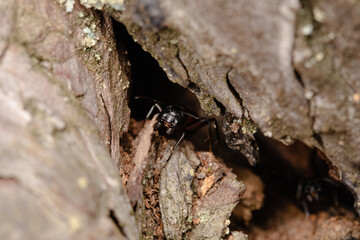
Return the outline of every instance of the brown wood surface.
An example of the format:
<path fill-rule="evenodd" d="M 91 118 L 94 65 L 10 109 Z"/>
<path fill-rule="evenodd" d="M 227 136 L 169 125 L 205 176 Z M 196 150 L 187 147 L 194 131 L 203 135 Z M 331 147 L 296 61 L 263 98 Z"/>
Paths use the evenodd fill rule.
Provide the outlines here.
<path fill-rule="evenodd" d="M 168 162 L 166 157 L 174 143 L 157 136 L 152 139 L 149 154 L 141 160 L 148 163 L 144 176 L 133 176 L 137 192 L 142 191 L 136 210 L 137 221 L 120 177 L 118 167 L 125 167 L 121 136 L 128 130 L 130 119 L 128 103 L 131 70 L 121 39 L 114 40 L 112 17 L 123 24 L 135 40 L 158 61 L 170 80 L 192 91 L 197 96 L 204 111 L 209 114 L 223 115 L 225 138 L 230 146 L 244 154 L 253 165 L 257 162 L 258 154 L 254 132 L 290 145 L 294 139 L 321 150 L 331 166 L 332 174 L 344 183 L 354 193 L 356 209 L 360 211 L 360 67 L 359 1 L 313 0 L 308 1 L 286 0 L 254 1 L 244 0 L 206 1 L 174 0 L 56 0 L 9 0 L 0 2 L 0 188 L 0 239 L 140 239 L 140 231 L 144 239 L 163 238 L 218 239 L 228 233 L 229 216 L 246 188 L 220 161 L 209 153 L 194 151 L 193 146 L 185 140 Z M 301 210 L 284 199 L 280 199 L 278 210 L 263 220 L 268 229 L 250 225 L 252 239 L 347 239 L 360 237 L 359 221 L 347 215 L 336 217 L 323 213 L 316 214 L 316 221 L 305 218 Z M 262 198 L 255 203 L 260 206 L 244 209 L 250 222 L 252 210 L 261 208 Z M 263 184 L 254 184 L 253 195 L 262 196 Z M 246 239 L 242 233 L 234 231 L 229 239 Z"/>
<path fill-rule="evenodd" d="M 119 159 L 119 137 L 121 132 L 127 129 L 129 111 L 126 106 L 127 70 L 122 66 L 127 66 L 127 61 L 120 62 L 112 32 L 111 19 L 107 16 L 84 8 L 77 3 L 72 13 L 67 13 L 56 1 L 27 1 L 1 1 L 0 6 L 0 92 L 1 99 L 0 110 L 0 207 L 1 211 L 0 224 L 0 239 L 139 239 L 139 235 L 127 196 L 119 176 L 115 161 Z"/>

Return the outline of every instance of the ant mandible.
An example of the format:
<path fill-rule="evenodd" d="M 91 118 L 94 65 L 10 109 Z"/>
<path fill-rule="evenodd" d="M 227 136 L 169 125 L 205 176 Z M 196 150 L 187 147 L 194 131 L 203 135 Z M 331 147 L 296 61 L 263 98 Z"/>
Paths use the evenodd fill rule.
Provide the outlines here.
<path fill-rule="evenodd" d="M 193 131 L 195 131 L 204 125 L 208 124 L 208 130 L 210 143 L 212 139 L 211 123 L 214 123 L 215 130 L 218 136 L 218 126 L 215 118 L 201 118 L 194 115 L 186 111 L 182 107 L 172 105 L 168 105 L 158 100 L 153 99 L 149 97 L 142 96 L 138 96 L 134 99 L 145 99 L 153 101 L 154 103 L 145 117 L 148 119 L 150 118 L 156 108 L 159 112 L 154 127 L 154 131 L 157 131 L 161 136 L 172 137 L 178 137 L 178 140 L 172 149 L 169 158 L 177 148 L 186 135 Z M 211 148 L 211 142 L 209 147 Z"/>

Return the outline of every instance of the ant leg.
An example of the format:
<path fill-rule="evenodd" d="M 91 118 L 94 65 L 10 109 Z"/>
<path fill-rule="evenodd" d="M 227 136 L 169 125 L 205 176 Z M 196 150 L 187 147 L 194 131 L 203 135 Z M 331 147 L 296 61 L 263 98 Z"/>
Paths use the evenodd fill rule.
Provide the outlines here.
<path fill-rule="evenodd" d="M 219 153 L 221 153 L 221 149 L 220 149 L 218 144 L 220 140 L 219 130 L 217 122 L 215 118 L 209 118 L 211 119 L 206 119 L 206 120 L 208 124 L 208 138 L 204 141 L 209 141 L 210 147 L 209 145 L 210 151 L 212 151 L 212 147 L 213 145 L 217 145 Z M 213 141 L 213 127 L 215 130 L 216 135 L 216 139 L 217 140 Z"/>
<path fill-rule="evenodd" d="M 304 200 L 303 195 L 303 189 L 304 181 L 302 181 L 298 184 L 296 194 L 296 198 L 300 203 L 301 201 L 301 204 L 305 213 L 306 217 L 309 218 L 310 214 L 306 201 L 306 197 Z"/>
<path fill-rule="evenodd" d="M 154 109 L 155 105 L 153 105 L 148 112 L 146 116 L 146 119 L 149 119 L 151 114 L 152 114 L 152 113 Z"/>
<path fill-rule="evenodd" d="M 161 106 L 157 103 L 155 103 L 151 108 L 147 114 L 146 117 L 148 119 L 150 119 L 150 117 L 153 112 L 155 107 L 159 110 L 160 113 L 162 110 Z"/>
<path fill-rule="evenodd" d="M 208 139 L 205 140 L 209 140 L 210 144 L 210 152 L 211 150 L 211 146 L 212 138 L 212 134 L 211 121 L 208 121 Z"/>
<path fill-rule="evenodd" d="M 206 140 L 204 141 L 209 141 L 209 149 L 211 153 L 212 151 L 212 144 L 213 140 L 212 125 L 212 119 L 209 119 L 207 123 L 208 123 L 208 136 Z"/>
<path fill-rule="evenodd" d="M 155 107 L 157 108 L 159 112 L 162 112 L 162 108 L 161 105 L 165 106 L 167 105 L 163 102 L 146 96 L 135 96 L 135 99 L 144 99 L 152 101 L 154 104 L 150 109 L 146 116 L 147 119 L 150 119 L 150 115 L 151 116 L 153 112 Z"/>
<path fill-rule="evenodd" d="M 302 197 L 303 197 L 303 193 L 302 191 L 304 182 L 302 181 L 299 183 L 298 184 L 296 192 L 296 199 L 300 205 L 300 202 L 303 208 L 304 213 L 305 212 L 306 217 L 309 217 L 309 212 L 306 202 Z"/>
<path fill-rule="evenodd" d="M 184 114 L 191 117 L 192 118 L 193 118 L 197 120 L 208 119 L 206 118 L 201 118 L 192 114 L 187 112 L 183 112 Z"/>
<path fill-rule="evenodd" d="M 221 153 L 221 149 L 219 143 L 220 143 L 220 139 L 219 128 L 218 124 L 215 118 L 211 118 L 210 120 L 209 118 L 209 123 L 211 122 L 214 123 L 213 128 L 215 128 L 216 138 L 215 142 L 214 140 L 214 145 L 217 145 L 219 152 L 220 153 Z M 211 124 L 209 124 L 210 137 L 211 138 L 210 141 L 212 141 L 212 133 Z M 211 145 L 211 142 L 210 143 Z"/>
<path fill-rule="evenodd" d="M 194 118 L 194 119 L 199 120 L 185 129 L 188 131 L 192 131 L 197 129 L 201 127 L 207 123 L 208 125 L 208 139 L 206 139 L 210 141 L 210 152 L 212 147 L 213 146 L 211 146 L 213 138 L 212 137 L 212 124 L 214 123 L 213 127 L 215 128 L 216 132 L 217 141 L 216 141 L 217 143 L 220 139 L 217 122 L 215 118 L 200 118 L 188 113 L 184 113 L 187 115 Z M 221 152 L 220 148 L 219 147 L 219 152 Z"/>
<path fill-rule="evenodd" d="M 185 136 L 185 132 L 184 134 L 183 132 L 181 136 L 175 145 L 172 150 L 172 152 L 175 151 Z"/>
<path fill-rule="evenodd" d="M 220 141 L 220 138 L 219 127 L 218 123 L 215 118 L 212 118 L 212 120 L 215 124 L 216 133 L 217 141 Z"/>
<path fill-rule="evenodd" d="M 186 131 L 192 131 L 196 130 L 201 127 L 205 125 L 207 123 L 208 123 L 209 120 L 206 118 L 199 118 L 195 119 L 198 120 L 198 121 L 187 127 L 186 126 Z"/>
<path fill-rule="evenodd" d="M 298 202 L 299 200 L 300 202 L 302 195 L 303 181 L 300 181 L 302 182 L 298 183 L 296 194 L 296 198 Z"/>
<path fill-rule="evenodd" d="M 167 162 L 171 157 L 172 155 L 179 145 L 185 136 L 185 133 L 182 133 L 181 137 L 179 139 L 175 145 L 174 147 L 173 145 L 173 147 L 168 158 L 167 157 Z"/>
<path fill-rule="evenodd" d="M 306 202 L 305 200 L 302 200 L 302 203 L 305 214 L 308 219 L 310 217 L 310 213 Z"/>

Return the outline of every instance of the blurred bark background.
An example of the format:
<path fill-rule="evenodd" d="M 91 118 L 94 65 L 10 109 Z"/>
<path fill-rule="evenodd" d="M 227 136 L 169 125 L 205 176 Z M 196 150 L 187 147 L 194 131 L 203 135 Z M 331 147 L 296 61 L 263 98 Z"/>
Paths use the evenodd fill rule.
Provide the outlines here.
<path fill-rule="evenodd" d="M 360 0 L 331 1 L 319 0 L 226 1 L 120 0 L 9 0 L 0 2 L 0 94 L 2 101 L 0 108 L 0 208 L 3 214 L 0 218 L 0 239 L 136 239 L 157 237 L 171 239 L 218 239 L 226 234 L 228 239 L 247 239 L 242 232 L 228 230 L 230 214 L 242 196 L 242 209 L 237 209 L 245 223 L 252 218 L 251 211 L 259 209 L 263 203 L 263 182 L 249 170 L 238 170 L 238 179 L 222 162 L 210 153 L 195 151 L 191 143 L 185 141 L 166 166 L 166 157 L 174 142 L 156 137 L 149 148 L 149 157 L 144 158 L 142 192 L 134 214 L 124 186 L 133 167 L 131 161 L 141 138 L 139 123 L 130 124 L 129 89 L 132 83 L 130 66 L 123 38 L 115 39 L 113 20 L 120 22 L 137 43 L 157 60 L 169 79 L 194 93 L 205 113 L 222 117 L 225 139 L 230 147 L 241 152 L 253 166 L 259 161 L 258 144 L 255 140 L 255 133 L 288 145 L 298 141 L 321 151 L 330 168 L 332 177 L 344 183 L 355 196 L 355 208 L 360 212 L 360 17 Z M 343 239 L 360 238 L 359 222 L 352 217 L 334 217 L 319 214 L 315 232 L 312 220 L 303 217 L 296 207 L 287 206 L 278 213 L 271 215 L 275 219 L 269 226 L 280 225 L 289 230 L 266 232 L 255 226 L 249 229 L 255 232 L 252 239 L 303 239 Z M 302 231 L 304 235 L 291 236 L 290 228 Z M 280 221 L 290 215 L 296 216 L 286 223 Z M 254 195 L 246 195 L 245 186 Z M 338 227 L 338 232 L 329 231 Z M 299 226 L 310 230 L 305 232 Z"/>
<path fill-rule="evenodd" d="M 1 198 L 0 239 L 139 239 L 139 234 L 126 193 L 120 180 L 116 165 L 119 160 L 119 139 L 121 132 L 126 130 L 129 120 L 129 111 L 126 100 L 126 90 L 129 86 L 127 65 L 122 51 L 120 56 L 117 51 L 110 17 L 77 5 L 72 13 L 67 13 L 56 1 L 2 1 L 0 5 L 1 16 L 0 71 L 0 91 L 2 102 L 0 109 L 1 136 L 0 141 L 0 184 Z"/>

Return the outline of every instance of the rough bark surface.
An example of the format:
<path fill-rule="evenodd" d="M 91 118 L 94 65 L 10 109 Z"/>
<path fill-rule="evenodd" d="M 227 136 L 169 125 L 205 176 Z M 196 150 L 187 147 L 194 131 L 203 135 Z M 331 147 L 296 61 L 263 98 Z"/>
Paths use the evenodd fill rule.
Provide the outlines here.
<path fill-rule="evenodd" d="M 303 9 L 298 14 L 299 23 L 297 30 L 297 35 L 294 53 L 294 65 L 301 76 L 305 91 L 305 96 L 308 100 L 310 107 L 310 115 L 313 119 L 313 131 L 321 138 L 320 147 L 338 170 L 337 177 L 349 186 L 357 195 L 357 208 L 360 213 L 360 92 L 360 83 L 359 79 L 360 73 L 360 38 L 359 27 L 360 1 L 339 2 L 319 0 L 306 2 Z"/>
<path fill-rule="evenodd" d="M 47 23 L 35 25 L 29 31 L 27 25 L 19 25 L 19 30 L 21 40 L 41 63 L 47 67 L 66 86 L 74 93 L 81 103 L 88 116 L 98 128 L 102 138 L 117 163 L 120 159 L 119 140 L 122 132 L 127 131 L 130 112 L 127 105 L 127 91 L 129 87 L 129 68 L 124 49 L 117 49 L 114 38 L 111 20 L 109 16 L 100 14 L 93 10 L 89 10 L 76 4 L 71 13 L 66 13 L 65 8 L 61 3 L 58 8 L 45 6 L 57 4 L 49 1 L 36 8 L 39 15 L 34 17 L 31 12 L 23 17 L 25 22 L 42 21 Z M 45 21 L 49 18 L 55 21 Z"/>
<path fill-rule="evenodd" d="M 127 146 L 122 144 L 122 164 L 125 168 L 120 172 L 130 197 L 136 194 L 141 198 L 131 198 L 136 205 L 136 215 L 143 239 L 219 239 L 229 233 L 230 215 L 244 193 L 245 187 L 241 181 L 237 180 L 235 174 L 210 152 L 201 152 L 195 151 L 193 145 L 186 141 L 182 142 L 176 150 L 172 151 L 175 141 L 166 139 L 149 130 L 153 121 L 147 120 L 139 132 L 139 122 L 132 120 L 130 126 L 129 132 L 124 134 L 124 139 L 129 139 Z M 136 171 L 139 178 L 134 185 L 131 177 Z M 153 135 L 150 148 L 138 146 L 149 143 L 149 139 Z M 136 165 L 127 159 L 137 159 Z M 142 172 L 139 171 L 139 165 L 142 165 Z"/>
<path fill-rule="evenodd" d="M 239 119 L 239 129 L 250 135 L 243 138 L 252 140 L 252 130 L 255 125 L 265 136 L 280 140 L 286 144 L 292 143 L 294 139 L 302 141 L 312 147 L 315 146 L 324 152 L 338 173 L 338 177 L 353 191 L 356 197 L 356 207 L 360 209 L 359 167 L 360 163 L 359 97 L 360 89 L 358 78 L 359 48 L 357 31 L 359 7 L 359 1 L 349 1 L 345 3 L 318 1 L 275 0 L 263 2 L 249 1 L 207 1 L 206 4 L 197 1 L 149 0 L 126 1 L 123 12 L 109 10 L 116 19 L 124 23 L 133 37 L 138 42 L 157 59 L 171 80 L 193 91 L 198 97 L 204 110 L 218 115 L 219 111 L 214 98 Z M 243 147 L 245 155 L 252 152 L 256 155 L 255 147 L 245 143 Z"/>
<path fill-rule="evenodd" d="M 257 163 L 258 149 L 254 135 L 256 131 L 287 144 L 298 140 L 321 150 L 329 160 L 333 176 L 344 182 L 353 192 L 356 198 L 356 207 L 360 212 L 360 88 L 359 1 L 291 0 L 252 1 L 240 0 L 214 1 L 166 0 L 42 0 L 11 0 L 0 2 L 0 96 L 3 100 L 0 106 L 0 208 L 3 212 L 0 222 L 0 239 L 140 239 L 139 228 L 144 239 L 163 238 L 219 239 L 229 233 L 229 216 L 244 192 L 244 186 L 212 153 L 195 151 L 190 143 L 185 142 L 169 157 L 174 142 L 156 137 L 151 140 L 152 128 L 147 128 L 145 145 L 147 154 L 140 154 L 135 169 L 132 160 L 137 151 L 134 139 L 137 133 L 128 138 L 133 145 L 127 148 L 119 139 L 128 129 L 130 113 L 127 103 L 129 83 L 129 65 L 120 39 L 115 43 L 110 15 L 123 23 L 135 40 L 157 60 L 170 79 L 195 93 L 207 114 L 223 115 L 225 138 L 229 146 L 243 153 L 252 165 Z M 259 222 L 263 224 L 250 226 L 250 239 L 360 239 L 359 223 L 349 211 L 339 209 L 335 218 L 330 211 L 316 213 L 314 218 L 305 218 L 303 212 L 291 201 L 275 198 L 277 206 L 264 206 L 275 210 Z M 247 223 L 253 218 L 252 211 L 263 205 L 263 185 L 256 175 L 241 172 L 242 177 L 249 176 L 249 195 L 245 195 L 238 213 L 240 220 Z M 126 193 L 118 175 L 118 166 L 124 183 L 130 183 L 127 190 L 134 191 L 133 204 L 137 203 L 136 222 Z M 245 234 L 235 231 L 228 235 L 228 239 L 247 239 Z M 105 10 L 105 14 L 90 8 Z"/>
<path fill-rule="evenodd" d="M 126 81 L 122 80 L 125 75 L 116 52 L 112 32 L 110 17 L 100 15 L 79 5 L 73 6 L 73 13 L 66 13 L 64 8 L 54 1 L 1 1 L 0 7 L 0 94 L 2 101 L 0 108 L 0 192 L 2 215 L 0 219 L 0 239 L 140 239 L 128 198 L 118 175 L 118 171 L 114 161 L 119 158 L 119 138 L 121 131 L 126 130 L 129 111 L 124 105 L 126 98 Z M 112 149 L 113 161 L 109 153 L 108 149 Z M 103 142 L 109 142 L 107 150 Z"/>
<path fill-rule="evenodd" d="M 186 142 L 183 144 L 169 157 L 171 150 L 169 144 L 174 145 L 174 141 L 160 142 L 159 146 L 153 146 L 149 154 L 148 165 L 147 171 L 143 180 L 144 184 L 143 197 L 142 201 L 137 205 L 137 217 L 145 239 L 154 239 L 154 236 L 167 239 L 220 239 L 231 232 L 228 228 L 230 215 L 244 193 L 245 189 L 244 184 L 236 179 L 236 175 L 227 168 L 210 152 L 194 152 L 193 147 L 190 143 Z"/>
<path fill-rule="evenodd" d="M 321 239 L 332 240 L 359 239 L 360 235 L 360 222 L 357 220 L 343 216 L 331 216 L 327 213 L 323 212 L 315 217 L 305 218 L 296 206 L 293 205 L 280 199 L 276 205 L 281 205 L 280 211 L 275 211 L 270 218 L 264 218 L 266 227 L 265 232 L 263 227 L 253 226 L 249 235 L 249 239 L 266 240 L 275 240 L 280 239 L 295 240 L 312 239 L 316 240 Z M 277 206 L 271 206 L 275 208 Z"/>
<path fill-rule="evenodd" d="M 300 4 L 296 1 L 281 1 L 276 0 L 269 2 L 226 1 L 224 2 L 208 1 L 206 5 L 195 1 L 182 1 L 161 0 L 157 1 L 129 1 L 129 5 L 119 19 L 125 23 L 136 40 L 158 59 L 171 80 L 191 89 L 197 94 L 205 110 L 216 113 L 216 109 L 212 103 L 214 97 L 231 112 L 239 118 L 251 116 L 264 133 L 280 139 L 291 134 L 294 138 L 311 139 L 311 122 L 307 115 L 309 110 L 300 82 L 296 79 L 292 66 L 292 49 L 294 40 L 296 12 Z M 302 128 L 301 132 L 293 131 Z"/>

